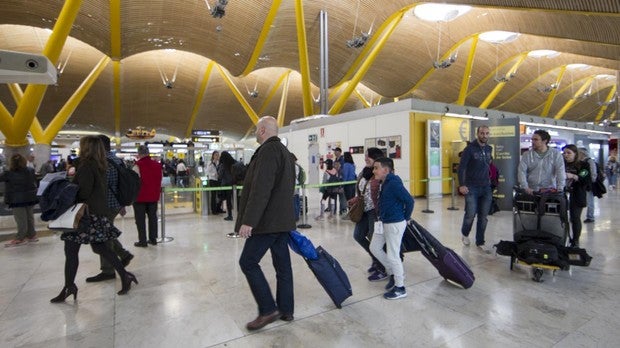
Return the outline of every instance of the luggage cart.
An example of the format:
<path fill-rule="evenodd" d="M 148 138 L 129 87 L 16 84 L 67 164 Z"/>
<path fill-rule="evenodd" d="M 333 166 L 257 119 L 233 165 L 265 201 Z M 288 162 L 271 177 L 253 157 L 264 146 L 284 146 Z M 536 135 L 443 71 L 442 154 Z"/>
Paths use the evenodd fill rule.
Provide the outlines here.
<path fill-rule="evenodd" d="M 568 219 L 568 206 L 566 194 L 562 192 L 536 192 L 530 196 L 518 188 L 514 189 L 513 196 L 513 238 L 516 243 L 522 243 L 529 240 L 534 240 L 557 246 L 566 246 L 570 230 Z M 566 268 L 552 262 L 547 263 L 529 262 L 513 255 L 511 257 L 510 270 L 516 264 L 531 266 L 532 272 L 532 281 L 541 282 L 545 270 L 550 270 L 554 276 L 557 270 Z"/>

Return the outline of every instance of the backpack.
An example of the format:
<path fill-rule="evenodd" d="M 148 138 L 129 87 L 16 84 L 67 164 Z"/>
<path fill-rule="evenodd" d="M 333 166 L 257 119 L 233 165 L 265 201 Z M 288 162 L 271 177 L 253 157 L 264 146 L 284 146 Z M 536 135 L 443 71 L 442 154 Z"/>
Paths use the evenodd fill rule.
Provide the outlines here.
<path fill-rule="evenodd" d="M 296 180 L 298 185 L 302 185 L 305 184 L 306 180 L 306 174 L 304 169 L 299 164 L 295 164 L 299 170 Z"/>
<path fill-rule="evenodd" d="M 599 199 L 603 197 L 603 195 L 608 192 L 607 191 L 604 182 L 606 177 L 604 172 L 600 164 L 596 163 L 595 162 L 597 174 L 597 179 L 591 184 L 591 188 L 593 195 L 599 198 Z"/>
<path fill-rule="evenodd" d="M 232 167 L 233 184 L 242 184 L 245 178 L 247 167 L 244 163 L 240 162 L 235 162 Z"/>
<path fill-rule="evenodd" d="M 107 161 L 117 170 L 118 178 L 116 192 L 113 192 L 118 201 L 121 206 L 127 206 L 132 204 L 137 198 L 140 189 L 141 183 L 139 175 L 133 170 L 118 164 L 111 160 Z"/>
<path fill-rule="evenodd" d="M 341 193 L 342 191 L 342 186 L 330 186 L 326 187 L 326 192 L 331 194 L 336 193 Z M 333 175 L 328 173 L 329 177 L 328 178 L 327 183 L 335 183 L 340 182 L 342 181 L 340 177 L 336 174 L 337 175 Z"/>

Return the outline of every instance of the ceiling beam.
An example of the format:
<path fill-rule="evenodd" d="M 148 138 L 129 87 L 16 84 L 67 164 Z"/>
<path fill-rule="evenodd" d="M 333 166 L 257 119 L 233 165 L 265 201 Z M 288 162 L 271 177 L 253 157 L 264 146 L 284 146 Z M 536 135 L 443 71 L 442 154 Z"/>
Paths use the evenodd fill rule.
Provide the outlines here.
<path fill-rule="evenodd" d="M 246 67 L 241 74 L 241 76 L 245 76 L 252 72 L 257 63 L 271 29 L 272 26 L 275 19 L 282 0 L 274 0 L 266 17 L 260 34 L 256 41 L 256 44 Z"/>
<path fill-rule="evenodd" d="M 600 121 L 605 112 L 615 95 L 617 90 L 617 84 L 613 84 L 611 89 L 603 105 L 601 105 L 600 109 L 596 117 L 595 118 L 595 122 L 596 122 Z"/>
<path fill-rule="evenodd" d="M 522 53 L 518 56 L 519 58 L 515 64 L 508 70 L 504 76 L 504 80 L 498 83 L 485 99 L 480 105 L 479 108 L 486 109 L 501 91 L 508 81 L 516 72 L 520 66 L 525 60 L 527 57 L 527 53 Z M 486 76 L 489 77 L 496 74 L 498 67 L 494 70 L 496 71 Z M 509 61 L 513 59 L 512 57 Z M 478 87 L 477 85 L 474 89 Z"/>
<path fill-rule="evenodd" d="M 459 96 L 456 102 L 457 105 L 464 105 L 467 94 L 469 83 L 471 79 L 471 74 L 476 51 L 479 40 L 479 36 L 474 34 L 470 48 L 467 62 L 464 70 L 463 77 L 459 94 Z"/>
<path fill-rule="evenodd" d="M 355 73 L 349 83 L 329 110 L 329 114 L 334 115 L 339 113 L 350 96 L 376 59 L 378 55 L 381 51 L 385 44 L 404 16 L 404 12 L 400 12 L 400 16 L 394 17 L 374 46 L 373 46 L 366 59 Z"/>
<path fill-rule="evenodd" d="M 14 115 L 12 130 L 6 136 L 6 144 L 10 146 L 21 146 L 29 144 L 26 137 L 28 131 L 34 119 L 47 88 L 47 85 L 36 85 L 30 84 L 26 89 L 23 98 Z M 66 0 L 57 19 L 50 36 L 42 52 L 55 66 L 58 60 L 81 6 L 82 0 Z"/>
<path fill-rule="evenodd" d="M 595 76 L 590 76 L 586 81 L 577 91 L 573 96 L 560 110 L 554 117 L 554 119 L 562 119 L 565 114 L 574 104 L 577 98 L 582 94 L 583 94 L 586 89 L 590 87 L 595 78 Z"/>
<path fill-rule="evenodd" d="M 282 90 L 282 91 L 279 108 L 278 110 L 277 121 L 278 127 L 283 127 L 286 114 L 286 104 L 288 97 L 290 74 L 287 74 L 286 77 Z"/>
<path fill-rule="evenodd" d="M 293 71 L 289 70 L 288 69 L 285 73 L 281 74 L 274 85 L 271 89 L 267 94 L 267 97 L 266 97 L 257 114 L 258 115 L 263 115 L 264 112 L 267 107 L 275 95 L 278 89 L 283 82 L 285 78 L 288 79 L 288 77 L 291 73 Z"/>
<path fill-rule="evenodd" d="M 208 85 L 209 79 L 213 68 L 215 63 L 212 59 L 208 64 L 205 72 L 202 79 L 194 104 L 188 125 L 185 134 L 185 138 L 189 138 L 191 136 L 191 132 L 194 126 L 195 122 L 197 116 L 203 101 L 205 92 Z"/>
<path fill-rule="evenodd" d="M 50 145 L 54 139 L 78 106 L 107 65 L 112 60 L 107 56 L 103 56 L 90 73 L 67 101 L 48 125 L 44 131 L 43 138 L 41 139 L 41 143 Z"/>
<path fill-rule="evenodd" d="M 313 114 L 312 100 L 313 100 L 310 87 L 310 72 L 308 54 L 306 29 L 305 28 L 305 21 L 303 9 L 303 0 L 295 0 L 295 9 L 296 21 L 297 37 L 299 60 L 299 66 L 301 77 L 302 91 L 303 107 L 304 115 L 307 116 Z"/>
<path fill-rule="evenodd" d="M 258 121 L 258 116 L 243 96 L 230 77 L 221 67 L 218 63 L 216 66 L 221 75 L 233 94 L 239 102 L 246 112 L 246 113 L 255 126 Z"/>
<path fill-rule="evenodd" d="M 560 84 L 565 72 L 566 72 L 567 66 L 565 65 L 561 67 L 560 66 L 560 71 L 556 79 L 555 84 L 557 87 L 552 90 L 547 98 L 545 105 L 541 114 L 541 116 L 546 117 L 548 116 L 551 106 L 557 94 Z"/>

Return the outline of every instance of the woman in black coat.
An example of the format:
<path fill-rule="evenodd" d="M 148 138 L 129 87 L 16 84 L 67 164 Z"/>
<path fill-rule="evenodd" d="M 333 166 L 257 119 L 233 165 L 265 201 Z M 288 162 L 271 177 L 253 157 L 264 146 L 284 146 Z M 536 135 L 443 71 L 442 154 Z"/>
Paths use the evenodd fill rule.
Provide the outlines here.
<path fill-rule="evenodd" d="M 571 246 L 578 246 L 582 228 L 581 217 L 583 208 L 587 206 L 587 198 L 586 196 L 591 184 L 591 176 L 589 170 L 589 164 L 586 162 L 581 153 L 575 145 L 571 144 L 563 147 L 563 155 L 565 163 L 566 177 L 566 190 L 569 194 L 569 216 L 572 232 Z"/>
<path fill-rule="evenodd" d="M 218 174 L 221 186 L 231 186 L 235 184 L 233 174 L 233 166 L 236 162 L 230 153 L 226 151 L 223 151 L 220 156 L 220 166 L 218 170 Z M 223 220 L 231 221 L 233 220 L 232 211 L 232 190 L 221 190 L 219 196 L 221 201 L 226 201 L 227 218 L 226 216 Z"/>
<path fill-rule="evenodd" d="M 65 284 L 59 295 L 51 300 L 52 303 L 62 302 L 71 295 L 76 299 L 78 289 L 74 283 L 79 263 L 79 251 L 82 244 L 90 244 L 94 252 L 100 255 L 114 267 L 122 280 L 122 288 L 117 295 L 127 294 L 131 287 L 131 282 L 138 283 L 136 277 L 125 269 L 119 258 L 108 247 L 104 242 L 117 237 L 122 233 L 107 219 L 108 210 L 106 194 L 107 190 L 107 183 L 106 170 L 107 166 L 106 153 L 101 139 L 97 136 L 85 136 L 80 139 L 80 157 L 73 182 L 79 186 L 77 202 L 87 204 L 89 211 L 88 217 L 90 221 L 88 227 L 79 229 L 73 232 L 64 232 L 60 237 L 65 243 L 64 247 L 65 255 Z"/>
<path fill-rule="evenodd" d="M 26 158 L 19 154 L 13 154 L 10 159 L 9 166 L 9 170 L 0 174 L 0 182 L 5 182 L 5 203 L 11 208 L 17 227 L 16 238 L 5 244 L 5 247 L 9 247 L 23 245 L 27 242 L 37 242 L 38 240 L 34 226 L 34 218 L 33 207 L 39 202 L 36 195 L 37 190 L 35 174 L 33 168 L 28 168 Z"/>

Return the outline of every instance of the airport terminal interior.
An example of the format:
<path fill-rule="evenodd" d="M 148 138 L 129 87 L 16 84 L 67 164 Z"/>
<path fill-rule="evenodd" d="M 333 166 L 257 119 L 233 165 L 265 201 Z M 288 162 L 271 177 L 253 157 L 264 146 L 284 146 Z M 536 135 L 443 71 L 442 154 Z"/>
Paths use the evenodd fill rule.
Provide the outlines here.
<path fill-rule="evenodd" d="M 428 164 L 421 119 L 439 121 L 447 130 L 434 150 L 444 153 L 436 165 L 440 176 L 450 176 L 457 162 L 453 139 L 464 147 L 471 118 L 495 121 L 519 118 L 498 137 L 524 142 L 538 126 L 556 130 L 567 143 L 581 141 L 601 165 L 617 154 L 620 66 L 620 2 L 616 0 L 437 0 L 418 2 L 407 0 L 280 0 L 266 1 L 244 0 L 128 0 L 58 1 L 0 0 L 0 157 L 15 152 L 35 155 L 35 166 L 77 154 L 80 136 L 108 134 L 119 157 L 134 160 L 138 144 L 149 141 L 151 151 L 162 159 L 186 158 L 192 171 L 215 150 L 230 150 L 234 157 L 248 161 L 255 149 L 254 132 L 259 117 L 272 114 L 280 127 L 316 122 L 317 134 L 290 136 L 289 142 L 318 152 L 299 157 L 317 185 L 319 166 L 337 144 L 353 153 L 359 173 L 367 140 L 398 139 L 397 166 L 412 184 L 408 188 L 416 200 L 413 218 L 466 261 L 475 274 L 475 283 L 467 290 L 445 281 L 419 251 L 404 254 L 406 297 L 393 302 L 383 298 L 386 281 L 368 282 L 370 258 L 352 237 L 354 224 L 341 216 L 318 221 L 320 195 L 316 186 L 307 191 L 309 228 L 298 228 L 318 246 L 322 246 L 340 262 L 352 285 L 353 294 L 337 309 L 300 255 L 292 254 L 295 294 L 294 321 L 277 321 L 257 331 L 248 331 L 245 324 L 257 317 L 257 307 L 238 262 L 245 240 L 229 237 L 235 223 L 200 210 L 191 191 L 166 187 L 159 213 L 161 243 L 143 248 L 133 247 L 138 238 L 132 208 L 114 223 L 123 232 L 119 239 L 134 256 L 128 268 L 139 280 L 127 295 L 119 296 L 120 278 L 89 284 L 84 279 L 99 273 L 99 257 L 87 246 L 82 247 L 77 279 L 78 295 L 58 304 L 49 303 L 63 286 L 64 263 L 63 242 L 36 215 L 38 241 L 0 249 L 0 347 L 593 347 L 614 347 L 620 340 L 620 277 L 619 192 L 608 185 L 609 192 L 595 202 L 595 221 L 583 225 L 581 244 L 593 258 L 589 266 L 542 272 L 523 264 L 511 265 L 510 258 L 461 243 L 464 198 L 454 197 L 447 181 L 434 196 L 421 184 Z M 381 117 L 370 111 L 398 105 L 412 104 L 403 114 L 418 122 L 389 124 L 401 134 L 383 134 L 367 126 Z M 488 217 L 487 246 L 513 239 L 513 211 L 506 209 Z M 0 242 L 8 242 L 16 235 L 10 210 L 0 203 Z M 362 114 L 374 116 L 348 129 L 349 135 L 334 134 L 340 115 L 352 120 Z M 261 263 L 273 289 L 275 277 L 269 252 Z M 200 187 L 205 173 L 192 172 L 192 183 Z M 515 165 L 518 147 L 503 150 Z M 417 105 L 433 106 L 418 111 Z"/>
<path fill-rule="evenodd" d="M 354 224 L 339 217 L 332 220 L 317 221 L 318 208 L 310 209 L 308 222 L 313 228 L 299 230 L 310 238 L 316 246 L 321 245 L 340 262 L 352 285 L 353 294 L 338 310 L 319 284 L 301 256 L 291 253 L 294 275 L 295 299 L 295 320 L 291 322 L 277 321 L 254 333 L 245 329 L 245 324 L 255 318 L 258 311 L 237 261 L 245 240 L 228 238 L 235 224 L 223 220 L 223 215 L 200 216 L 187 207 L 171 201 L 166 204 L 165 233 L 172 241 L 145 248 L 132 247 L 138 236 L 131 213 L 116 221 L 123 233 L 120 240 L 135 256 L 127 268 L 139 279 L 127 296 L 115 295 L 121 285 L 119 279 L 87 284 L 85 278 L 99 273 L 99 258 L 85 245 L 80 252 L 80 265 L 76 282 L 79 289 L 77 301 L 70 297 L 65 303 L 53 304 L 49 302 L 63 286 L 63 245 L 58 236 L 42 233 L 39 242 L 1 250 L 0 341 L 6 347 L 392 347 L 615 347 L 620 337 L 618 330 L 620 263 L 617 251 L 620 247 L 618 205 L 620 193 L 612 191 L 596 202 L 595 223 L 584 224 L 581 244 L 593 258 L 589 267 L 572 266 L 569 271 L 545 272 L 540 283 L 533 281 L 531 267 L 517 264 L 511 272 L 509 257 L 483 253 L 474 246 L 465 247 L 460 241 L 460 227 L 463 215 L 463 199 L 456 199 L 457 210 L 447 210 L 452 206 L 450 197 L 432 199 L 428 202 L 433 214 L 421 212 L 427 207 L 425 199 L 416 199 L 413 217 L 447 246 L 458 252 L 471 267 L 476 278 L 472 288 L 462 289 L 443 280 L 432 265 L 418 252 L 406 253 L 404 261 L 407 298 L 391 301 L 383 299 L 385 281 L 371 282 L 367 281 L 370 258 L 352 238 Z M 512 211 L 503 211 L 490 216 L 486 236 L 488 244 L 512 239 Z M 268 279 L 275 279 L 268 253 L 261 263 Z M 319 202 L 318 193 L 312 193 L 309 200 Z"/>

